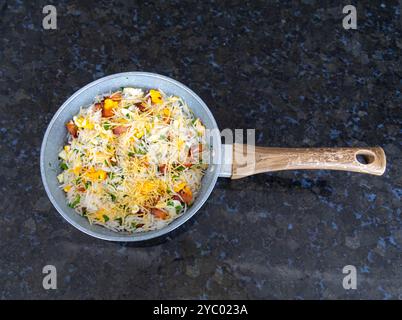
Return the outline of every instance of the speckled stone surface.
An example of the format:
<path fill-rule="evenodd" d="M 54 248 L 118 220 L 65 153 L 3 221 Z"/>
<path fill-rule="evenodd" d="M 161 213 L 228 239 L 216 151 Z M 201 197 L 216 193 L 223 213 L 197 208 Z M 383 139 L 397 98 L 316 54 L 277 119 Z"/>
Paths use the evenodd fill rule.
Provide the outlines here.
<path fill-rule="evenodd" d="M 297 4 L 280 1 L 231 1 L 163 2 L 156 4 L 140 1 L 57 1 L 58 30 L 42 30 L 44 1 L 0 1 L 0 185 L 2 196 L 0 202 L 0 298 L 99 299 L 233 298 L 284 299 L 393 299 L 402 298 L 402 225 L 401 208 L 402 186 L 402 97 L 402 48 L 400 4 L 396 1 L 371 1 L 357 6 L 359 30 L 343 30 L 342 25 L 342 1 L 325 6 L 322 1 L 304 0 Z M 82 86 L 105 75 L 134 70 L 156 72 L 176 79 L 186 84 L 201 96 L 213 112 L 220 128 L 256 128 L 258 145 L 291 147 L 302 146 L 383 146 L 388 158 L 388 169 L 383 177 L 340 172 L 282 172 L 255 176 L 236 181 L 221 179 L 206 204 L 192 220 L 168 238 L 139 245 L 111 243 L 94 239 L 79 232 L 63 220 L 50 203 L 42 186 L 39 169 L 40 144 L 48 123 L 62 102 Z M 42 286 L 42 267 L 48 264 L 56 265 L 58 272 L 58 290 L 45 291 Z M 358 273 L 357 290 L 344 290 L 342 268 L 348 264 L 356 266 Z"/>

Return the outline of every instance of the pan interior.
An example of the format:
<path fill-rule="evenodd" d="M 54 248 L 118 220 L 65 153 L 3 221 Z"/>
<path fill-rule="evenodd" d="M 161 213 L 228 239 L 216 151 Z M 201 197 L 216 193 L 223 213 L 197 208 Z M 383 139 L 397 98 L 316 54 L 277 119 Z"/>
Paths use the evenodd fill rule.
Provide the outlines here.
<path fill-rule="evenodd" d="M 49 198 L 57 210 L 67 221 L 80 230 L 88 234 L 101 239 L 116 241 L 141 241 L 151 239 L 168 233 L 182 224 L 194 215 L 206 200 L 214 187 L 220 170 L 221 144 L 219 132 L 214 117 L 203 101 L 192 91 L 181 83 L 166 77 L 156 74 L 140 72 L 130 72 L 117 74 L 100 79 L 89 84 L 72 95 L 59 109 L 51 121 L 45 134 L 42 145 L 40 162 L 42 179 Z M 58 154 L 67 140 L 67 134 L 64 125 L 79 111 L 80 107 L 91 104 L 95 96 L 129 86 L 147 89 L 155 88 L 163 90 L 166 94 L 179 96 L 187 103 L 197 117 L 201 119 L 206 128 L 212 130 L 210 142 L 211 152 L 213 159 L 202 180 L 202 186 L 198 196 L 187 212 L 163 228 L 158 230 L 131 234 L 114 232 L 101 226 L 90 225 L 86 218 L 80 216 L 73 209 L 68 206 L 64 192 L 58 186 L 57 176 L 60 172 Z"/>

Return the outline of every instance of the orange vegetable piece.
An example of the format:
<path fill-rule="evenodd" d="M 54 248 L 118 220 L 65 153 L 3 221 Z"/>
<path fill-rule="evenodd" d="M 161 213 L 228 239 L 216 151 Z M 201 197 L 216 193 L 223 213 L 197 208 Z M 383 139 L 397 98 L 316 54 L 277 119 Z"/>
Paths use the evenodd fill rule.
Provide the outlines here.
<path fill-rule="evenodd" d="M 152 208 L 151 210 L 151 214 L 155 216 L 156 218 L 164 220 L 167 219 L 168 215 L 166 211 L 156 208 Z"/>
<path fill-rule="evenodd" d="M 107 98 L 106 98 L 103 103 L 102 116 L 105 117 L 110 117 L 114 115 L 114 111 L 113 110 L 118 104 L 118 102 L 111 100 L 113 99 Z"/>
<path fill-rule="evenodd" d="M 118 101 L 118 102 L 122 100 L 122 96 L 121 92 L 117 92 L 113 94 L 110 97 L 108 97 L 114 101 Z"/>
<path fill-rule="evenodd" d="M 119 136 L 120 135 L 127 131 L 128 129 L 128 127 L 126 126 L 118 126 L 116 127 L 112 130 L 114 134 Z"/>
<path fill-rule="evenodd" d="M 77 138 L 78 134 L 78 128 L 72 120 L 70 120 L 66 125 L 67 131 L 75 138 Z"/>
<path fill-rule="evenodd" d="M 185 186 L 181 191 L 180 189 L 179 194 L 183 200 L 186 204 L 191 204 L 193 199 L 193 197 L 191 189 L 187 186 Z"/>

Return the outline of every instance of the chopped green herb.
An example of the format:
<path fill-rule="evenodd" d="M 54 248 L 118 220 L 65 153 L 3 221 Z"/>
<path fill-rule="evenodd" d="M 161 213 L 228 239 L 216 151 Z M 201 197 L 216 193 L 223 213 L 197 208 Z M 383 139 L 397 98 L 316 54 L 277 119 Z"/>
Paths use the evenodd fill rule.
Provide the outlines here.
<path fill-rule="evenodd" d="M 177 215 L 179 213 L 180 213 L 183 208 L 183 206 L 181 205 L 179 205 L 175 207 Z"/>
<path fill-rule="evenodd" d="M 87 181 L 86 183 L 85 181 L 85 189 L 88 189 L 91 185 L 92 184 L 91 181 Z"/>
<path fill-rule="evenodd" d="M 68 168 L 67 164 L 63 162 L 60 163 L 60 168 L 63 170 L 67 170 Z"/>
<path fill-rule="evenodd" d="M 135 149 L 135 154 L 139 154 L 142 155 L 146 154 L 146 151 L 145 151 L 141 149 Z"/>
<path fill-rule="evenodd" d="M 122 225 L 122 218 L 120 217 L 118 218 L 116 218 L 115 221 L 119 222 L 120 225 Z"/>
<path fill-rule="evenodd" d="M 105 222 L 109 221 L 109 217 L 107 215 L 103 215 L 104 220 Z"/>
<path fill-rule="evenodd" d="M 73 202 L 68 204 L 70 206 L 68 207 L 74 208 L 79 204 L 80 200 L 80 196 L 78 195 Z"/>
<path fill-rule="evenodd" d="M 128 156 L 133 157 L 135 156 L 135 153 L 133 152 L 128 152 Z"/>
<path fill-rule="evenodd" d="M 113 202 L 116 200 L 116 196 L 114 194 L 110 194 L 111 198 Z"/>
<path fill-rule="evenodd" d="M 110 124 L 107 122 L 105 122 L 103 126 L 103 127 L 105 130 L 109 130 L 111 128 L 111 124 Z"/>

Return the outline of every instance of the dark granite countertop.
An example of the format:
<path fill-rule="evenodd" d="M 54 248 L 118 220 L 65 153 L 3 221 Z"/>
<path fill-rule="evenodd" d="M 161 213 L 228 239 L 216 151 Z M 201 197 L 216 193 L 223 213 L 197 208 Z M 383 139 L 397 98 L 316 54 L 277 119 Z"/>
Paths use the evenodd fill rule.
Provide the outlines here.
<path fill-rule="evenodd" d="M 120 298 L 204 298 L 276 298 L 295 299 L 366 298 L 373 299 L 402 298 L 402 225 L 401 208 L 402 186 L 402 101 L 401 8 L 397 1 L 371 1 L 357 5 L 358 30 L 345 30 L 342 26 L 342 1 L 323 7 L 320 0 L 304 0 L 298 5 L 283 1 L 198 1 L 193 3 L 164 1 L 157 4 L 140 1 L 57 1 L 58 30 L 42 29 L 42 9 L 46 1 L 0 1 L 0 155 L 1 198 L 0 206 L 0 298 Z M 196 91 L 214 113 L 220 128 L 256 128 L 258 145 L 291 147 L 324 146 L 382 146 L 387 154 L 388 166 L 385 175 L 380 177 L 352 173 L 321 171 L 293 171 L 259 175 L 235 181 L 220 179 L 208 201 L 195 217 L 167 239 L 140 245 L 112 243 L 91 238 L 72 227 L 53 208 L 44 191 L 39 173 L 39 155 L 42 138 L 50 119 L 65 99 L 82 86 L 105 75 L 136 70 L 155 72 L 177 79 Z M 48 264 L 56 265 L 58 273 L 58 290 L 44 290 L 42 286 L 42 267 Z M 353 264 L 358 271 L 357 290 L 345 290 L 342 286 L 342 267 Z"/>

